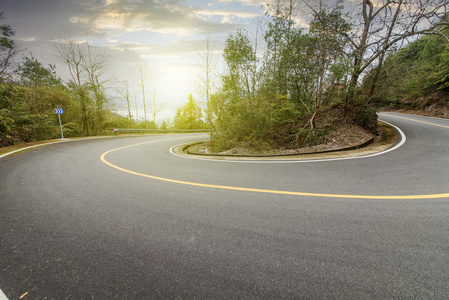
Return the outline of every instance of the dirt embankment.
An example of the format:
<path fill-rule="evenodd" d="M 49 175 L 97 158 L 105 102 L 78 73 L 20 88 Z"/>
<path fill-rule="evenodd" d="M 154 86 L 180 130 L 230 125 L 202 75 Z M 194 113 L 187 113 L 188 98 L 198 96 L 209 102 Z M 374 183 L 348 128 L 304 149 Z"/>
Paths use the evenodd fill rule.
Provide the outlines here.
<path fill-rule="evenodd" d="M 442 93 L 435 93 L 430 95 L 424 96 L 414 100 L 408 99 L 403 99 L 398 102 L 395 106 L 391 107 L 386 107 L 381 110 L 385 111 L 389 111 L 420 115 L 434 117 L 445 118 L 449 118 L 449 102 L 443 99 L 447 96 Z"/>
<path fill-rule="evenodd" d="M 359 126 L 349 124 L 334 131 L 328 138 L 328 142 L 312 146 L 299 147 L 294 149 L 273 149 L 268 152 L 255 152 L 250 149 L 241 147 L 236 147 L 226 151 L 220 152 L 214 152 L 210 150 L 208 142 L 195 143 L 183 149 L 185 153 L 193 155 L 218 156 L 246 156 L 259 157 L 282 156 L 289 156 L 305 154 L 312 154 L 333 152 L 351 150 L 362 148 L 373 144 L 384 148 L 394 144 L 397 138 L 395 131 L 389 125 L 379 122 L 379 129 L 376 135 L 365 130 Z"/>

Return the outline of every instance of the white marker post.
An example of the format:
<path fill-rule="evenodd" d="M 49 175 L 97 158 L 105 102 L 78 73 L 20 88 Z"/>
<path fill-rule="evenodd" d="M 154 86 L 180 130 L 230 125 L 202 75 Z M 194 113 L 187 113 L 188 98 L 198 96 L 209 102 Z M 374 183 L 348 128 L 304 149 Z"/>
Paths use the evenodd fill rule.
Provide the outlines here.
<path fill-rule="evenodd" d="M 61 107 L 60 109 L 58 105 L 56 109 L 55 107 L 55 112 L 58 116 L 60 128 L 62 139 L 64 139 L 63 135 L 63 131 L 62 128 L 60 115 L 63 114 L 63 110 Z"/>

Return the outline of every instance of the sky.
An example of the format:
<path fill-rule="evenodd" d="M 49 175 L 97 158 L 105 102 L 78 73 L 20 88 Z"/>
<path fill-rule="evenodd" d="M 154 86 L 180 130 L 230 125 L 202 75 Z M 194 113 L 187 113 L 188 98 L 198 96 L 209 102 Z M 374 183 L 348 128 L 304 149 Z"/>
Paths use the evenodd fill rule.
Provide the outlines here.
<path fill-rule="evenodd" d="M 144 64 L 148 72 L 147 101 L 152 98 L 152 90 L 156 89 L 156 106 L 163 105 L 163 109 L 157 116 L 157 123 L 173 118 L 177 108 L 186 103 L 190 92 L 196 99 L 195 85 L 198 68 L 195 57 L 204 44 L 206 36 L 213 42 L 214 50 L 219 60 L 227 37 L 236 30 L 237 26 L 245 26 L 254 23 L 257 17 L 264 15 L 267 1 L 245 0 L 194 1 L 190 0 L 96 0 L 0 0 L 0 9 L 4 14 L 0 23 L 10 25 L 15 32 L 14 40 L 19 44 L 23 55 L 32 55 L 45 66 L 55 64 L 58 75 L 67 80 L 69 75 L 66 66 L 58 60 L 54 41 L 68 36 L 83 37 L 106 53 L 110 59 L 110 72 L 112 79 L 111 96 L 114 88 L 124 89 L 124 80 L 129 82 L 131 96 L 133 101 L 135 91 L 138 107 L 139 118 L 143 117 L 141 96 L 133 76 L 138 63 Z M 116 105 L 118 112 L 123 111 Z"/>

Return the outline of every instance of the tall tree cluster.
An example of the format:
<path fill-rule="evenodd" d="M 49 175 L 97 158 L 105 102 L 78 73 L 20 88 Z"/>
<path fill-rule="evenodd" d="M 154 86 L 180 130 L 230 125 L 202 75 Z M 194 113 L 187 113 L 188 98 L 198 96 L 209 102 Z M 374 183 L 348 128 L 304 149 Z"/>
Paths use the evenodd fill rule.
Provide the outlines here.
<path fill-rule="evenodd" d="M 109 87 L 108 57 L 91 45 L 69 38 L 55 42 L 59 57 L 66 65 L 72 78 L 67 82 L 63 82 L 56 73 L 56 67 L 52 65 L 45 66 L 31 55 L 21 55 L 20 50 L 14 40 L 14 32 L 8 24 L 0 25 L 0 147 L 25 142 L 29 142 L 60 137 L 59 122 L 54 110 L 57 106 L 63 108 L 62 122 L 64 137 L 103 134 L 109 132 L 111 127 L 128 127 L 132 123 L 129 119 L 112 112 L 106 91 Z"/>
<path fill-rule="evenodd" d="M 296 147 L 300 141 L 306 141 L 322 133 L 323 124 L 338 117 L 339 122 L 358 124 L 368 130 L 375 130 L 377 125 L 373 99 L 379 92 L 382 72 L 386 58 L 406 45 L 409 41 L 423 35 L 439 35 L 443 40 L 449 24 L 445 18 L 447 2 L 436 0 L 382 0 L 378 1 L 364 0 L 348 3 L 356 5 L 349 9 L 341 6 L 327 7 L 322 2 L 316 3 L 307 2 L 305 8 L 313 15 L 307 26 L 298 24 L 299 4 L 291 0 L 279 1 L 267 7 L 266 15 L 267 19 L 263 32 L 265 47 L 263 56 L 257 55 L 257 41 L 251 41 L 247 28 L 240 28 L 228 37 L 222 54 L 228 71 L 221 75 L 221 89 L 210 97 L 214 115 L 212 145 L 218 149 L 226 149 L 241 143 L 255 145 Z M 362 80 L 367 73 L 371 74 L 370 86 L 361 88 Z M 334 116 L 324 118 L 325 114 Z"/>
<path fill-rule="evenodd" d="M 23 57 L 23 61 L 18 67 L 16 71 L 18 78 L 17 82 L 6 80 L 0 84 L 0 146 L 5 146 L 13 144 L 54 138 L 58 137 L 58 125 L 54 110 L 58 105 L 68 109 L 66 111 L 66 119 L 71 120 L 77 120 L 76 112 L 69 108 L 76 107 L 68 89 L 63 86 L 60 80 L 54 72 L 54 66 L 46 67 L 32 57 Z M 65 122 L 65 131 L 66 136 L 71 136 L 77 132 L 77 124 L 74 122 Z M 16 74 L 8 74 L 11 79 Z"/>
<path fill-rule="evenodd" d="M 440 108 L 449 110 L 449 40 L 444 36 L 449 36 L 449 29 L 441 29 L 442 35 L 438 35 L 424 36 L 411 43 L 399 51 L 386 57 L 384 64 L 380 72 L 376 69 L 372 69 L 363 80 L 363 88 L 367 94 L 370 92 L 376 76 L 380 78 L 377 82 L 376 87 L 376 92 L 370 101 L 380 106 L 405 109 L 425 109 L 431 106 L 436 110 Z"/>
<path fill-rule="evenodd" d="M 95 134 L 99 134 L 104 131 L 104 127 L 108 110 L 108 100 L 105 93 L 109 83 L 108 73 L 109 63 L 109 57 L 98 49 L 89 44 L 89 42 L 82 42 L 72 37 L 68 37 L 57 41 L 56 40 L 55 44 L 60 60 L 65 63 L 69 71 L 71 78 L 68 83 L 68 87 L 76 98 L 80 106 L 82 119 L 82 130 L 88 135 Z"/>

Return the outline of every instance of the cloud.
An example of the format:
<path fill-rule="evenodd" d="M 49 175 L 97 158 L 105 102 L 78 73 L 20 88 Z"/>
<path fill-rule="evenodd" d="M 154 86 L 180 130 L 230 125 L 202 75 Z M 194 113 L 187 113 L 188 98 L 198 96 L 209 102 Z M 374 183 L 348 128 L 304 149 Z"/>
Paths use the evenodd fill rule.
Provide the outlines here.
<path fill-rule="evenodd" d="M 112 49 L 122 51 L 128 50 L 129 51 L 133 51 L 140 54 L 142 57 L 150 59 L 153 58 L 174 58 L 189 57 L 195 55 L 197 52 L 196 47 L 203 41 L 195 40 L 175 40 L 166 45 L 157 44 L 153 45 L 146 46 L 136 43 L 129 43 L 127 42 L 111 46 Z"/>
<path fill-rule="evenodd" d="M 36 40 L 36 37 L 25 37 L 18 39 L 23 42 L 32 42 Z"/>
<path fill-rule="evenodd" d="M 5 18 L 4 22 L 11 25 L 13 29 L 16 33 L 16 37 L 21 38 L 24 36 L 32 36 L 38 39 L 50 39 L 50 37 L 60 32 L 77 31 L 84 32 L 88 30 L 88 20 L 82 14 L 84 8 L 75 1 L 53 0 L 40 1 L 26 0 L 15 0 L 13 1 L 3 1 L 2 6 L 2 10 Z M 83 18 L 72 18 L 80 15 Z"/>
<path fill-rule="evenodd" d="M 110 45 L 108 48 L 120 51 L 124 51 L 126 50 L 130 51 L 139 52 L 149 51 L 155 46 L 147 46 L 140 43 L 126 42 L 119 42 L 115 41 L 114 43 L 110 42 L 114 45 Z"/>
<path fill-rule="evenodd" d="M 87 24 L 89 23 L 89 19 L 88 18 L 72 17 L 69 20 L 70 22 L 75 24 L 78 23 L 82 23 Z"/>
<path fill-rule="evenodd" d="M 100 5 L 96 2 L 85 6 L 86 11 L 91 15 L 91 26 L 93 30 L 101 32 L 113 30 L 119 30 L 125 32 L 132 32 L 145 30 L 167 34 L 190 35 L 203 32 L 224 32 L 230 30 L 229 26 L 224 26 L 218 22 L 214 23 L 203 19 L 197 14 L 193 8 L 184 5 L 177 1 L 171 2 L 153 2 L 149 1 L 141 2 L 110 0 Z M 86 16 L 72 16 L 78 20 L 85 20 Z"/>
<path fill-rule="evenodd" d="M 232 20 L 231 16 L 224 16 L 221 22 L 221 23 L 226 24 L 231 24 L 233 23 Z"/>
<path fill-rule="evenodd" d="M 227 16 L 225 17 L 235 16 L 241 18 L 251 18 L 256 17 L 261 14 L 256 12 L 244 11 L 229 10 L 209 9 L 198 9 L 194 11 L 199 15 L 212 16 Z"/>
<path fill-rule="evenodd" d="M 178 40 L 175 41 L 166 46 L 160 46 L 153 49 L 148 54 L 149 56 L 162 57 L 167 57 L 174 56 L 178 57 L 183 56 L 187 56 L 191 55 L 195 53 L 195 46 L 197 43 L 196 41 Z"/>
<path fill-rule="evenodd" d="M 204 33 L 224 33 L 234 30 L 235 26 L 231 24 L 223 24 L 218 20 L 205 19 L 199 12 L 210 15 L 232 15 L 242 17 L 251 17 L 251 13 L 226 11 L 224 10 L 208 11 L 189 6 L 193 2 L 169 1 L 157 1 L 89 0 L 80 1 L 66 0 L 47 0 L 43 1 L 27 0 L 4 1 L 2 7 L 7 24 L 11 24 L 18 38 L 33 37 L 47 39 L 63 34 L 71 33 L 72 35 L 88 33 L 92 36 L 102 37 L 112 34 L 140 31 L 144 30 L 166 34 L 174 34 L 180 36 L 192 35 Z"/>
<path fill-rule="evenodd" d="M 264 6 L 269 3 L 276 3 L 276 0 L 268 0 L 264 1 L 256 0 L 239 0 L 241 1 L 236 1 L 242 4 L 244 6 Z M 225 1 L 227 0 L 223 0 Z"/>

